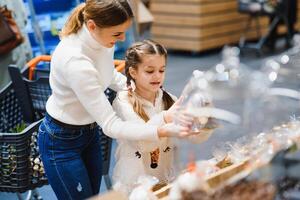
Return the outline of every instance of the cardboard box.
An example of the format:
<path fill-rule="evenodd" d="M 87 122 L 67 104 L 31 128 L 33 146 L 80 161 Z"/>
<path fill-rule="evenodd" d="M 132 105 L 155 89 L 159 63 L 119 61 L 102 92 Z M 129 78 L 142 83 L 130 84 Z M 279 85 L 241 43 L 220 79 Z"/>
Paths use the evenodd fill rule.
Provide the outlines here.
<path fill-rule="evenodd" d="M 139 34 L 141 35 L 144 31 L 150 29 L 151 26 L 153 21 L 154 21 L 154 18 L 150 11 L 141 0 L 131 0 L 131 2 L 135 18 L 136 22 L 136 29 L 138 33 Z"/>

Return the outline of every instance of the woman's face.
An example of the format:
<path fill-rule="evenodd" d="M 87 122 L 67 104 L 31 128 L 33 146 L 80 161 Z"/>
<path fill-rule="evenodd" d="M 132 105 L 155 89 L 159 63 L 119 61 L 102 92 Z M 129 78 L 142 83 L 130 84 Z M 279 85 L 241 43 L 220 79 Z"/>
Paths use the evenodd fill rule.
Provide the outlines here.
<path fill-rule="evenodd" d="M 146 55 L 142 58 L 142 62 L 138 65 L 136 69 L 135 69 L 131 67 L 130 69 L 130 73 L 132 77 L 135 81 L 136 87 L 139 92 L 151 92 L 156 93 L 164 83 L 166 62 L 165 56 L 161 55 Z"/>
<path fill-rule="evenodd" d="M 90 32 L 94 39 L 98 42 L 103 46 L 109 48 L 113 47 L 117 41 L 124 41 L 125 39 L 125 35 L 126 31 L 131 25 L 132 21 L 130 20 L 128 20 L 122 24 L 110 27 L 104 28 L 100 28 L 97 26 L 96 25 L 93 20 L 88 20 L 87 25 L 88 28 Z"/>

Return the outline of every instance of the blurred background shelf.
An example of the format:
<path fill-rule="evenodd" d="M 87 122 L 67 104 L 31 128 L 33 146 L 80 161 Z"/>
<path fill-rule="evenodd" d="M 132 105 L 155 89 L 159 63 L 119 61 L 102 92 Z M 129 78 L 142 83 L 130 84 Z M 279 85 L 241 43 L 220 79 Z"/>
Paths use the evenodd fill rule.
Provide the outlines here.
<path fill-rule="evenodd" d="M 55 47 L 59 42 L 59 38 L 58 34 L 61 29 L 66 21 L 72 9 L 79 4 L 83 0 L 23 0 L 28 14 L 28 22 L 26 28 L 32 48 L 33 53 L 33 57 L 43 54 L 50 54 L 54 51 Z"/>
<path fill-rule="evenodd" d="M 168 49 L 194 51 L 198 52 L 221 47 L 227 44 L 238 44 L 240 38 L 244 31 L 248 19 L 248 15 L 238 13 L 238 0 L 152 0 L 150 3 L 150 10 L 154 17 L 151 32 L 153 39 L 165 45 Z M 258 18 L 261 29 L 263 35 L 267 33 L 269 22 L 269 17 L 263 16 Z M 246 36 L 247 40 L 253 40 L 258 39 L 256 32 L 254 20 Z M 278 33 L 283 34 L 287 32 L 286 27 L 280 25 Z M 296 31 L 300 28 L 300 21 L 299 19 L 295 26 Z M 298 2 L 298 11 L 300 10 L 300 6 Z"/>
<path fill-rule="evenodd" d="M 31 46 L 32 46 L 33 57 L 43 54 L 47 54 L 51 55 L 59 42 L 59 32 L 63 27 L 69 16 L 73 8 L 74 8 L 85 0 L 23 0 L 28 14 L 28 22 L 26 27 L 26 31 L 28 34 Z M 127 35 L 127 39 L 124 44 L 117 43 L 115 48 L 116 58 L 122 58 L 125 50 L 128 46 L 133 40 L 132 32 L 129 31 L 126 35 Z"/>

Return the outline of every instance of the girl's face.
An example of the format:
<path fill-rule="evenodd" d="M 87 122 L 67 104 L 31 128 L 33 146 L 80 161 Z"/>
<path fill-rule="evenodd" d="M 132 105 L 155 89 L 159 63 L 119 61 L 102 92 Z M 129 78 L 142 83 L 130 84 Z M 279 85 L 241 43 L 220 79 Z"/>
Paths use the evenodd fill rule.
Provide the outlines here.
<path fill-rule="evenodd" d="M 161 55 L 146 55 L 142 58 L 142 62 L 138 65 L 136 69 L 135 69 L 131 67 L 129 72 L 134 80 L 135 80 L 136 88 L 139 92 L 151 92 L 156 94 L 156 93 L 164 83 L 166 62 L 165 56 Z"/>
<path fill-rule="evenodd" d="M 95 24 L 93 20 L 88 20 L 87 22 L 87 26 L 90 32 L 94 39 L 98 42 L 103 46 L 109 48 L 113 47 L 117 41 L 124 41 L 125 39 L 125 35 L 126 31 L 131 25 L 132 21 L 130 19 L 128 20 L 122 24 L 110 27 L 104 28 L 100 28 Z"/>

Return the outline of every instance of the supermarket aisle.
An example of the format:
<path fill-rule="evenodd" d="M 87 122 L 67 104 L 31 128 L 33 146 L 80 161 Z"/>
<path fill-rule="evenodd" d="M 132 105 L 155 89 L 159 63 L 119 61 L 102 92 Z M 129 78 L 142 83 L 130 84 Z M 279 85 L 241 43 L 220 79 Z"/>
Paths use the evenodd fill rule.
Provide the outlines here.
<path fill-rule="evenodd" d="M 174 95 L 179 96 L 184 86 L 188 80 L 193 70 L 197 69 L 200 70 L 206 70 L 213 66 L 221 60 L 220 54 L 220 50 L 215 50 L 207 53 L 196 54 L 177 52 L 170 52 L 169 54 L 167 70 L 167 75 L 165 84 L 165 88 Z M 200 148 L 201 152 L 201 158 L 205 159 L 210 157 L 211 149 L 212 145 L 217 143 L 219 141 L 230 139 L 228 135 L 213 135 L 208 141 L 202 144 Z M 254 69 L 259 68 L 261 61 L 266 57 L 258 58 L 254 55 L 250 55 L 246 58 L 241 58 L 241 61 L 249 66 Z M 38 189 L 44 200 L 56 200 L 55 196 L 50 186 L 45 186 L 39 189 Z M 0 199 L 7 200 L 14 200 L 18 199 L 16 194 L 6 193 L 0 193 Z M 106 188 L 103 179 L 102 181 L 101 192 L 105 192 Z M 111 166 L 115 165 L 114 164 L 114 160 L 112 160 Z M 112 146 L 115 147 L 115 144 Z"/>

